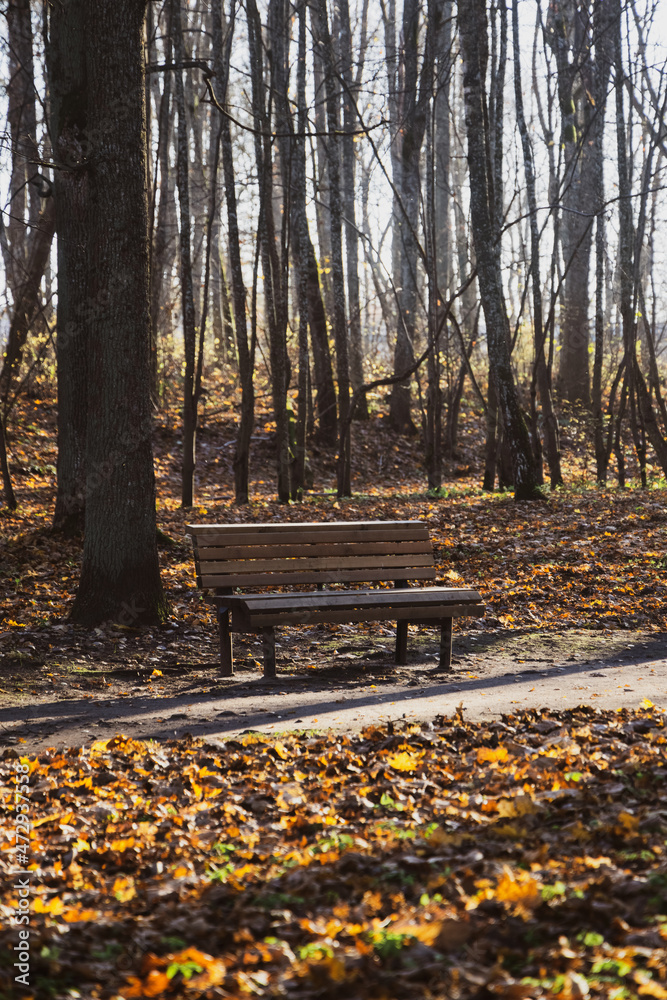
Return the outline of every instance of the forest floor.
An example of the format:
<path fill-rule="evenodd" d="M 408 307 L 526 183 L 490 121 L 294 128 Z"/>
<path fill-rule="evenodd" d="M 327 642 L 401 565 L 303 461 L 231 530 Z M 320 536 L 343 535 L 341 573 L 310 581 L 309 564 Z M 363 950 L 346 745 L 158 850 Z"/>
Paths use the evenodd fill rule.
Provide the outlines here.
<path fill-rule="evenodd" d="M 667 488 L 656 480 L 648 490 L 592 489 L 585 464 L 582 425 L 570 420 L 563 435 L 568 486 L 538 504 L 517 504 L 506 494 L 486 495 L 479 490 L 482 421 L 465 407 L 459 458 L 447 468 L 446 489 L 437 498 L 426 493 L 418 440 L 393 437 L 379 417 L 354 428 L 353 498 L 335 501 L 333 454 L 312 449 L 313 489 L 302 504 L 281 506 L 272 501 L 272 424 L 259 422 L 253 455 L 253 503 L 240 509 L 231 502 L 234 397 L 209 405 L 199 449 L 197 507 L 185 513 L 179 506 L 177 406 L 159 414 L 156 441 L 161 572 L 173 613 L 161 627 L 135 629 L 129 608 L 124 622 L 85 630 L 66 621 L 78 581 L 82 542 L 50 532 L 55 490 L 55 407 L 46 391 L 23 402 L 9 435 L 19 508 L 0 512 L 0 765 L 4 827 L 0 855 L 0 1000 L 226 1000 L 257 997 L 303 1000 L 587 1000 L 667 1000 L 667 714 L 667 605 L 666 564 Z M 250 637 L 235 641 L 237 675 L 219 678 L 214 619 L 196 585 L 186 522 L 398 519 L 428 521 L 441 582 L 477 587 L 487 603 L 484 618 L 456 622 L 452 673 L 437 672 L 435 632 L 411 627 L 407 666 L 393 665 L 393 629 L 383 626 L 280 629 L 277 680 L 263 679 L 259 644 Z M 19 941 L 17 915 L 26 904 L 30 936 Z M 16 984 L 16 955 L 30 974 Z"/>
<path fill-rule="evenodd" d="M 287 726 L 357 728 L 373 721 L 450 712 L 462 701 L 471 719 L 510 712 L 513 706 L 636 705 L 645 697 L 667 706 L 666 491 L 662 482 L 647 490 L 592 489 L 585 464 L 584 425 L 573 418 L 566 421 L 562 444 L 570 488 L 551 493 L 547 503 L 516 504 L 508 494 L 484 494 L 479 490 L 480 416 L 464 405 L 457 462 L 450 464 L 441 497 L 427 495 L 418 438 L 396 438 L 379 416 L 354 427 L 353 498 L 337 501 L 333 492 L 334 454 L 316 447 L 310 452 L 314 485 L 301 504 L 279 505 L 273 500 L 272 423 L 260 419 L 252 457 L 252 503 L 236 507 L 231 496 L 234 395 L 211 397 L 200 434 L 197 506 L 186 513 L 179 507 L 179 439 L 173 407 L 158 414 L 155 443 L 162 574 L 174 614 L 163 627 L 148 629 L 110 623 L 89 631 L 66 621 L 76 585 L 82 542 L 50 533 L 55 484 L 55 405 L 44 387 L 44 398 L 26 398 L 9 440 L 19 503 L 17 511 L 0 510 L 0 744 L 83 745 L 110 731 L 165 739 L 185 732 L 214 734 L 253 728 L 275 731 Z M 186 523 L 387 519 L 427 520 L 435 548 L 439 582 L 477 587 L 488 604 L 485 618 L 456 622 L 453 673 L 438 674 L 435 632 L 411 626 L 408 665 L 403 669 L 393 664 L 393 630 L 385 626 L 282 629 L 278 641 L 278 680 L 267 683 L 262 675 L 260 644 L 251 637 L 235 638 L 236 676 L 228 681 L 217 676 L 216 628 L 211 611 L 195 584 L 190 544 L 183 531 Z"/>

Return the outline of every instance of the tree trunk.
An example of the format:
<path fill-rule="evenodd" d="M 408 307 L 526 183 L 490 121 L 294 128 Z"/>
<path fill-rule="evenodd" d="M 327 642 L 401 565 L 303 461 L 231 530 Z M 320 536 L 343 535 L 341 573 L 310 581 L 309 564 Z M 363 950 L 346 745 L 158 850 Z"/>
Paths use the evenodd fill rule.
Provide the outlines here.
<path fill-rule="evenodd" d="M 184 357 L 182 440 L 182 506 L 189 509 L 193 504 L 196 454 L 197 407 L 194 390 L 195 371 L 196 327 L 191 245 L 191 220 L 189 178 L 189 147 L 182 65 L 185 59 L 180 0 L 171 0 L 174 52 L 177 68 L 175 72 L 175 94 L 178 117 L 177 146 L 177 181 L 180 215 L 180 237 L 179 241 Z"/>
<path fill-rule="evenodd" d="M 264 81 L 262 33 L 261 23 L 255 0 L 248 0 L 248 24 L 253 106 L 255 156 L 259 183 L 260 219 L 258 230 L 261 254 L 266 323 L 268 328 L 272 394 L 276 432 L 277 491 L 279 502 L 288 503 L 291 497 L 289 447 L 289 426 L 287 408 L 287 394 L 289 383 L 289 363 L 286 346 L 287 309 L 282 262 L 277 246 L 273 210 L 273 164 L 270 128 L 270 114 L 266 105 L 268 89 Z"/>
<path fill-rule="evenodd" d="M 298 244 L 305 271 L 306 288 L 308 300 L 308 316 L 313 363 L 317 418 L 317 437 L 321 444 L 331 447 L 336 444 L 337 432 L 337 407 L 327 324 L 327 320 L 319 277 L 319 270 L 315 252 L 309 232 L 307 218 L 304 210 L 299 209 L 300 219 Z"/>
<path fill-rule="evenodd" d="M 5 427 L 1 413 L 0 416 L 0 472 L 2 476 L 4 502 L 9 510 L 15 510 L 17 506 L 17 502 L 13 488 L 7 453 Z"/>
<path fill-rule="evenodd" d="M 255 347 L 248 340 L 246 304 L 246 291 L 242 268 L 232 141 L 229 117 L 221 111 L 221 150 L 227 219 L 231 287 L 234 315 L 234 323 L 241 390 L 241 405 L 234 457 L 235 497 L 237 503 L 243 504 L 249 501 L 249 457 L 254 418 L 254 387 L 253 380 Z M 227 74 L 235 25 L 235 8 L 233 5 L 227 31 L 224 54 L 221 60 L 223 76 L 214 80 L 216 100 L 222 109 L 226 106 Z M 223 21 L 222 0 L 214 0 L 211 7 L 214 37 L 222 39 L 222 25 Z"/>
<path fill-rule="evenodd" d="M 416 318 L 418 302 L 417 281 L 420 178 L 420 156 L 426 125 L 426 117 L 432 93 L 435 48 L 436 6 L 435 0 L 429 0 L 427 25 L 421 73 L 418 72 L 418 40 L 420 9 L 417 0 L 405 0 L 403 16 L 404 68 L 400 186 L 401 207 L 400 222 L 401 266 L 399 300 L 400 314 L 394 356 L 394 374 L 399 375 L 414 363 L 415 338 L 417 329 Z M 390 421 L 399 433 L 414 434 L 416 430 L 410 412 L 411 393 L 409 379 L 394 385 L 390 399 Z"/>
<path fill-rule="evenodd" d="M 149 257 L 146 185 L 146 145 L 143 41 L 146 0 L 97 0 L 87 3 L 84 11 L 89 157 L 86 169 L 89 179 L 89 209 L 88 217 L 90 294 L 105 306 L 91 319 L 88 364 L 87 498 L 82 573 L 70 619 L 89 626 L 110 619 L 128 624 L 159 623 L 169 610 L 161 586 L 158 563 L 149 381 L 150 312 L 149 307 Z"/>
<path fill-rule="evenodd" d="M 89 296 L 88 229 L 90 190 L 90 173 L 86 166 L 89 147 L 88 98 L 84 26 L 84 0 L 71 0 L 67 4 L 51 7 L 47 58 L 53 154 L 60 169 L 55 169 L 53 183 L 57 239 L 57 283 L 58 289 L 56 346 L 58 413 L 57 491 L 53 523 L 54 530 L 74 534 L 83 531 L 86 494 L 86 435 L 88 416 L 88 347 L 91 325 L 105 309 L 102 298 Z"/>
<path fill-rule="evenodd" d="M 323 58 L 316 43 L 313 47 L 313 78 L 316 97 L 314 113 L 317 136 L 312 150 L 315 193 L 315 208 L 319 269 L 319 279 L 327 317 L 332 320 L 334 310 L 331 273 L 332 265 L 331 230 L 331 219 L 328 207 L 330 199 L 329 167 L 325 135 L 327 131 Z"/>
<path fill-rule="evenodd" d="M 567 271 L 564 283 L 564 299 L 561 320 L 561 345 L 558 374 L 558 385 L 563 397 L 590 408 L 589 357 L 589 274 L 592 237 L 592 228 L 588 214 L 594 194 L 594 159 L 589 146 L 589 130 L 592 108 L 591 95 L 594 88 L 589 18 L 586 11 L 574 0 L 565 0 L 561 4 L 549 4 L 546 37 L 556 59 L 559 104 L 561 109 L 561 142 L 564 151 L 565 167 L 562 196 L 563 213 L 560 227 L 564 264 Z"/>
<path fill-rule="evenodd" d="M 352 67 L 352 45 L 349 0 L 340 0 L 340 74 L 343 85 L 343 127 L 345 134 L 342 139 L 342 209 L 344 218 L 349 326 L 349 352 L 351 390 L 356 391 L 364 383 L 359 272 L 358 233 L 355 206 L 355 147 L 353 134 L 356 124 L 355 102 L 356 90 Z M 354 418 L 362 420 L 368 419 L 368 406 L 365 393 L 359 392 Z M 361 51 L 360 60 L 365 55 Z"/>
<path fill-rule="evenodd" d="M 595 337 L 591 403 L 592 407 L 594 444 L 597 482 L 602 486 L 606 482 L 609 457 L 604 438 L 602 379 L 603 372 L 605 319 L 604 310 L 606 243 L 604 170 L 603 143 L 608 81 L 612 58 L 612 41 L 609 30 L 608 5 L 598 4 L 594 10 L 594 32 L 596 40 L 595 62 L 596 66 L 595 89 L 595 115 L 592 125 L 594 168 L 593 186 L 596 217 L 595 252 L 596 269 L 595 284 Z"/>
<path fill-rule="evenodd" d="M 325 0 L 314 0 L 312 11 L 314 35 L 318 43 L 324 66 L 324 81 L 326 97 L 326 113 L 327 131 L 326 148 L 329 177 L 329 199 L 333 309 L 333 329 L 336 352 L 336 364 L 338 388 L 339 451 L 337 465 L 337 493 L 339 497 L 351 495 L 350 436 L 346 429 L 350 403 L 349 357 L 346 318 L 346 306 L 342 236 L 342 209 L 339 142 L 337 138 L 339 131 L 339 95 L 336 83 L 337 76 Z"/>
<path fill-rule="evenodd" d="M 35 86 L 33 64 L 33 38 L 29 0 L 9 0 L 6 10 L 8 49 L 7 117 L 11 144 L 11 169 L 9 181 L 9 198 L 7 231 L 9 250 L 9 272 L 6 278 L 13 295 L 25 280 L 25 269 L 28 261 L 27 226 L 37 222 L 41 207 L 38 186 L 32 181 L 39 168 L 35 164 L 39 158 L 36 135 Z"/>
<path fill-rule="evenodd" d="M 511 452 L 516 500 L 542 498 L 539 488 L 539 478 L 512 371 L 509 346 L 509 326 L 500 273 L 498 246 L 500 233 L 493 219 L 493 197 L 488 138 L 488 121 L 486 95 L 484 87 L 488 48 L 485 0 L 472 0 L 458 8 L 459 28 L 463 61 L 465 114 L 471 193 L 471 215 L 481 299 L 485 315 L 490 368 L 497 392 L 504 430 Z"/>
<path fill-rule="evenodd" d="M 7 415 L 8 398 L 12 379 L 19 370 L 27 338 L 35 322 L 40 316 L 40 287 L 53 239 L 56 221 L 54 199 L 48 197 L 42 212 L 30 234 L 27 249 L 27 258 L 21 269 L 21 279 L 14 288 L 14 303 L 0 377 L 0 404 L 3 418 Z"/>
<path fill-rule="evenodd" d="M 160 397 L 159 351 L 160 329 L 168 311 L 164 307 L 173 259 L 173 245 L 172 240 L 175 229 L 174 190 L 169 160 L 169 150 L 172 131 L 173 106 L 172 101 L 172 76 L 170 72 L 165 72 L 162 92 L 160 96 L 158 116 L 158 138 L 157 159 L 159 170 L 159 202 L 154 228 L 151 261 L 151 337 L 150 354 L 151 376 L 151 393 L 154 404 L 158 404 Z M 170 7 L 167 13 L 167 37 L 164 43 L 164 57 L 166 65 L 172 61 L 172 19 Z"/>
<path fill-rule="evenodd" d="M 557 417 L 553 409 L 550 380 L 544 352 L 545 331 L 544 327 L 540 265 L 540 249 L 537 214 L 536 182 L 533 155 L 524 112 L 521 79 L 518 13 L 518 0 L 513 0 L 512 10 L 515 100 L 518 125 L 522 143 L 530 228 L 530 268 L 533 298 L 534 352 L 535 350 L 533 384 L 537 384 L 543 415 L 547 457 L 550 473 L 551 487 L 555 488 L 563 484 L 560 460 L 560 449 Z M 541 479 L 541 459 L 540 455 L 538 473 Z M 536 440 L 538 434 L 536 426 L 535 430 Z"/>

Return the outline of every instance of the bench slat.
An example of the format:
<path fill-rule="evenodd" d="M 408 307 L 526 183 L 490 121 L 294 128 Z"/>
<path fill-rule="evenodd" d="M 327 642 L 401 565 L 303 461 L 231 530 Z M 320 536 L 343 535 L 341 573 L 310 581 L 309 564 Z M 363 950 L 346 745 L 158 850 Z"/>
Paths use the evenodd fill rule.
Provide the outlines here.
<path fill-rule="evenodd" d="M 452 603 L 480 603 L 482 599 L 478 592 L 469 588 L 457 588 L 431 587 L 430 588 L 380 589 L 363 589 L 356 591 L 334 591 L 305 593 L 257 594 L 221 596 L 212 599 L 217 606 L 242 606 L 250 612 L 268 610 L 272 611 L 291 610 L 296 606 L 311 608 L 334 606 L 339 609 L 366 607 L 375 605 L 425 607 L 444 604 L 448 601 Z"/>
<path fill-rule="evenodd" d="M 246 615 L 241 607 L 232 609 L 233 630 L 240 632 L 254 632 L 265 626 L 279 626 L 285 624 L 307 624 L 379 621 L 400 621 L 405 620 L 416 623 L 429 624 L 451 617 L 479 616 L 484 614 L 484 607 L 476 604 L 441 604 L 428 608 L 398 607 L 388 608 L 384 606 L 356 609 L 302 609 L 292 612 L 280 612 Z"/>
<path fill-rule="evenodd" d="M 195 554 L 201 564 L 215 560 L 267 558 L 296 558 L 312 556 L 343 556 L 351 554 L 360 556 L 377 555 L 403 554 L 407 556 L 417 554 L 432 554 L 432 547 L 429 541 L 395 541 L 387 542 L 373 541 L 358 543 L 336 543 L 304 542 L 288 544 L 278 544 L 236 545 L 238 544 L 202 546 L 200 542 Z"/>
<path fill-rule="evenodd" d="M 197 547 L 223 545 L 233 541 L 234 544 L 265 544 L 267 535 L 282 543 L 335 542 L 345 543 L 375 541 L 416 541 L 428 540 L 428 530 L 425 525 L 414 527 L 410 521 L 399 529 L 382 526 L 368 531 L 358 528 L 341 530 L 340 525 L 324 526 L 328 530 L 314 533 L 311 525 L 295 526 L 272 525 L 271 527 L 290 528 L 276 532 L 258 532 L 242 531 L 229 533 L 226 529 L 217 531 L 210 529 L 193 537 L 193 541 Z M 239 525 L 245 529 L 249 526 Z"/>
<path fill-rule="evenodd" d="M 347 569 L 380 568 L 385 567 L 407 569 L 428 567 L 434 565 L 431 554 L 400 556 L 391 555 L 371 556 L 342 555 L 330 557 L 301 557 L 290 559 L 260 559 L 200 561 L 200 571 L 203 576 L 210 573 L 233 575 L 244 572 L 272 572 L 276 571 L 289 572 L 293 568 L 296 572 L 308 570 L 339 570 L 342 575 Z"/>
<path fill-rule="evenodd" d="M 212 525 L 202 524 L 186 524 L 184 533 L 197 536 L 213 532 L 227 534 L 248 533 L 254 536 L 264 533 L 275 535 L 296 530 L 310 530 L 318 534 L 330 531 L 357 531 L 366 534 L 381 530 L 409 530 L 421 532 L 428 531 L 426 523 L 422 521 L 405 520 L 401 521 L 355 521 L 311 522 L 265 522 L 253 524 L 241 523 L 217 524 Z"/>
<path fill-rule="evenodd" d="M 293 572 L 239 573 L 233 576 L 216 573 L 201 575 L 201 588 L 261 586 L 277 587 L 295 584 L 342 583 L 381 581 L 393 581 L 396 576 L 396 568 L 386 567 L 381 569 L 352 569 L 341 572 L 328 570 Z M 435 580 L 436 572 L 433 566 L 421 568 L 416 567 L 401 576 L 410 580 Z"/>

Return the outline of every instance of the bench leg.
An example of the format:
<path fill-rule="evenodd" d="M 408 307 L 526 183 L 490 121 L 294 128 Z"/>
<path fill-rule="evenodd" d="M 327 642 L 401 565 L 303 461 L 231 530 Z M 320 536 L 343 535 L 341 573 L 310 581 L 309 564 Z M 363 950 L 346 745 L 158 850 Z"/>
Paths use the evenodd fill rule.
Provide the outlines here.
<path fill-rule="evenodd" d="M 440 670 L 450 670 L 452 659 L 452 619 L 448 618 L 441 622 L 440 648 L 440 657 L 439 666 Z"/>
<path fill-rule="evenodd" d="M 397 621 L 396 636 L 396 662 L 400 665 L 405 665 L 407 661 L 407 649 L 408 627 L 408 622 L 404 620 Z"/>
<path fill-rule="evenodd" d="M 264 662 L 264 676 L 272 678 L 276 677 L 275 636 L 274 627 L 262 627 L 263 650 Z"/>
<path fill-rule="evenodd" d="M 234 675 L 233 659 L 232 636 L 230 628 L 230 612 L 225 609 L 220 609 L 218 613 L 220 653 L 221 676 L 229 677 Z"/>

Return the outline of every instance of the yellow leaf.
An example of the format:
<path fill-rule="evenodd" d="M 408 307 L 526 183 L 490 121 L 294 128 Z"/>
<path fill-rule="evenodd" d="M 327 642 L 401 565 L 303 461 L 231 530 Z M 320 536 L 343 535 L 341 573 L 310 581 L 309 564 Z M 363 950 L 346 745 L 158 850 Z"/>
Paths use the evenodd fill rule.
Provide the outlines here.
<path fill-rule="evenodd" d="M 47 913 L 55 916 L 61 914 L 64 910 L 64 905 L 61 899 L 57 897 L 53 897 L 49 902 L 43 902 L 40 898 L 36 898 L 33 905 L 34 912 L 39 913 Z"/>
<path fill-rule="evenodd" d="M 112 891 L 114 895 L 119 902 L 126 902 L 133 898 L 136 894 L 133 878 L 120 878 L 120 877 L 115 880 Z"/>
<path fill-rule="evenodd" d="M 541 900 L 540 884 L 530 876 L 519 873 L 515 876 L 507 867 L 505 873 L 496 887 L 495 896 L 498 901 L 504 902 L 514 905 L 519 912 L 533 908 L 538 905 Z"/>
<path fill-rule="evenodd" d="M 655 707 L 653 702 L 647 697 L 646 697 L 642 700 L 641 705 L 642 708 L 649 709 Z"/>
<path fill-rule="evenodd" d="M 657 998 L 657 1000 L 667 1000 L 667 990 L 658 983 L 653 980 L 648 980 L 648 981 L 639 986 L 637 992 L 641 995 L 649 996 Z"/>
<path fill-rule="evenodd" d="M 50 814 L 34 821 L 32 824 L 33 829 L 37 828 L 47 823 L 53 822 L 59 820 L 63 817 L 63 814 L 59 813 Z"/>
<path fill-rule="evenodd" d="M 113 851 L 122 852 L 135 846 L 135 837 L 129 837 L 129 838 L 125 838 L 113 840 L 110 845 L 110 849 Z"/>
<path fill-rule="evenodd" d="M 62 917 L 66 922 L 70 923 L 87 921 L 94 922 L 98 921 L 100 917 L 100 911 L 92 909 L 84 909 L 78 906 L 72 906 L 63 910 Z"/>
<path fill-rule="evenodd" d="M 410 772 L 417 769 L 419 765 L 419 758 L 416 754 L 405 752 L 400 752 L 389 757 L 388 762 L 389 766 L 397 770 Z"/>
<path fill-rule="evenodd" d="M 496 750 L 485 747 L 480 748 L 477 753 L 477 761 L 480 765 L 485 762 L 491 763 L 498 762 L 505 762 L 508 758 L 508 751 L 503 747 L 499 746 Z"/>

